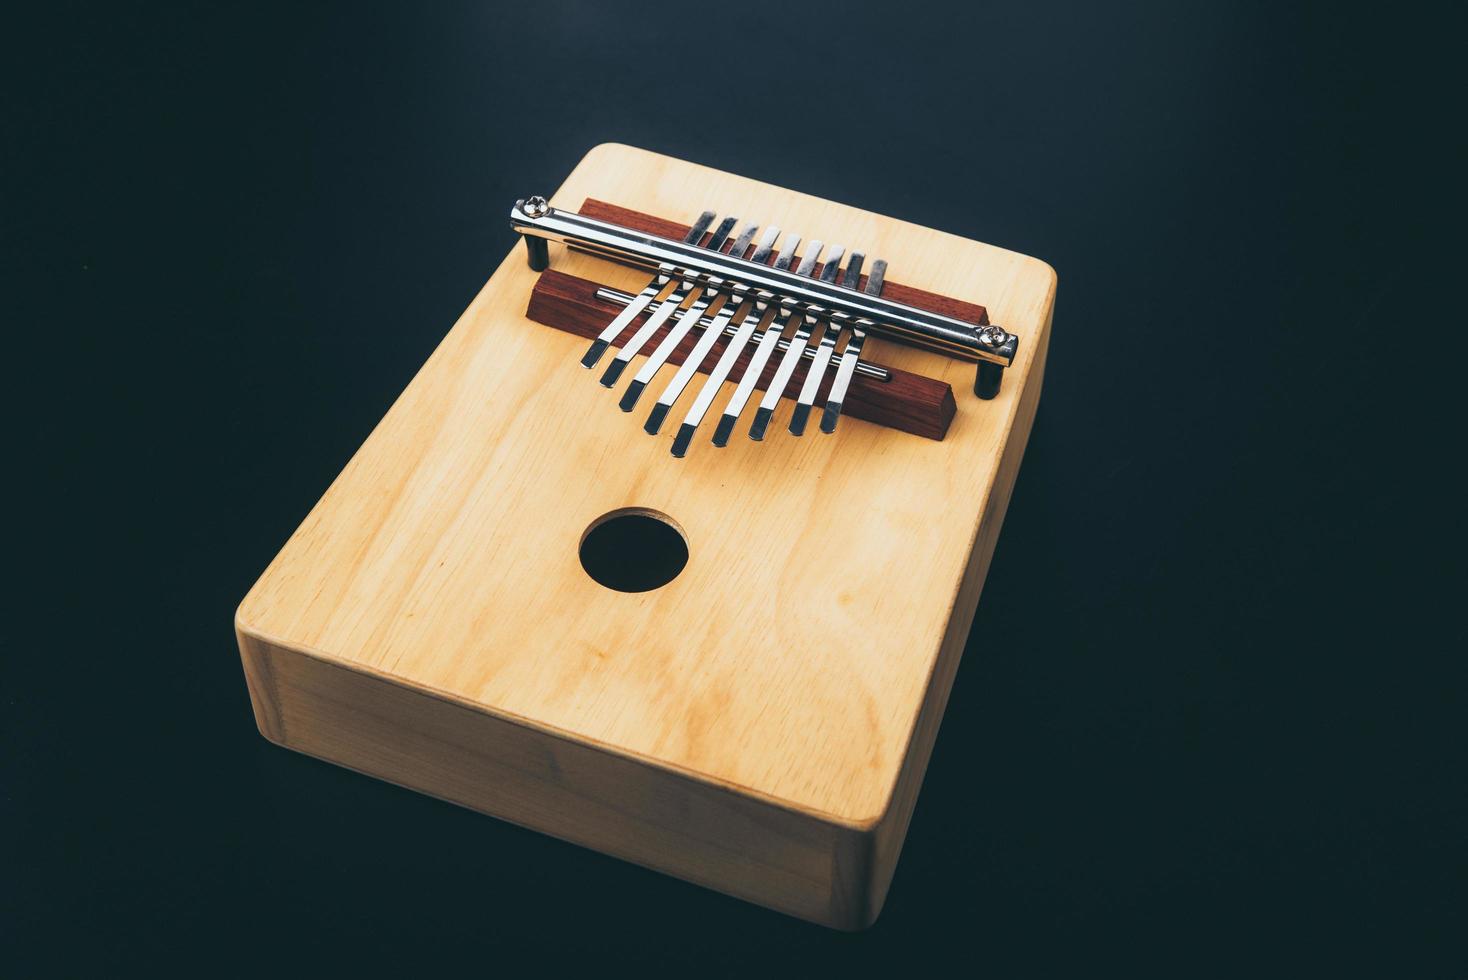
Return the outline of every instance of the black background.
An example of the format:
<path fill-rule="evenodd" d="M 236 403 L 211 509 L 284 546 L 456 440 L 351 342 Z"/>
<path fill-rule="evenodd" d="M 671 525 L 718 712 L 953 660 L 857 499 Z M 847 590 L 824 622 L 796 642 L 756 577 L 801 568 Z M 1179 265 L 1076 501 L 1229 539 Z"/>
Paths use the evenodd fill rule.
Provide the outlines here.
<path fill-rule="evenodd" d="M 451 967 L 863 973 L 923 965 L 983 973 L 1301 972 L 1462 967 L 1462 740 L 1447 727 L 1462 690 L 1438 675 L 1465 647 L 1461 624 L 1431 642 L 1415 635 L 1426 582 L 1461 582 L 1453 515 L 1404 556 L 1390 548 L 1428 503 L 1395 499 L 1424 420 L 1403 404 L 1462 315 L 1408 306 L 1442 294 L 1426 234 L 1447 224 L 1433 181 L 1454 158 L 1422 140 L 1462 124 L 1426 73 L 1445 24 L 1401 6 L 1360 17 L 1335 7 L 1014 4 L 650 5 L 585 3 L 214 10 L 54 6 L 5 32 L 4 309 L 14 505 L 7 535 L 18 580 L 3 626 L 6 974 Z M 513 243 L 504 215 L 515 197 L 554 188 L 593 144 L 626 142 L 1043 257 L 1061 279 L 1044 400 L 884 916 L 864 935 L 829 932 L 269 746 L 255 731 L 231 631 L 234 606 Z"/>

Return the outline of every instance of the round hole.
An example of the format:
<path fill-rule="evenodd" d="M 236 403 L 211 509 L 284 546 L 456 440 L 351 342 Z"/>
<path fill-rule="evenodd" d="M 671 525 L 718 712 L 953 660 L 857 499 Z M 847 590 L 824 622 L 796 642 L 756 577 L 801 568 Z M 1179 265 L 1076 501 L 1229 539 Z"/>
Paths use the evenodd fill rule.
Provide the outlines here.
<path fill-rule="evenodd" d="M 630 508 L 609 513 L 595 520 L 583 535 L 579 551 L 581 564 L 591 578 L 605 587 L 623 592 L 636 593 L 653 590 L 671 582 L 681 571 L 688 561 L 688 547 L 682 531 L 670 517 L 651 510 Z"/>

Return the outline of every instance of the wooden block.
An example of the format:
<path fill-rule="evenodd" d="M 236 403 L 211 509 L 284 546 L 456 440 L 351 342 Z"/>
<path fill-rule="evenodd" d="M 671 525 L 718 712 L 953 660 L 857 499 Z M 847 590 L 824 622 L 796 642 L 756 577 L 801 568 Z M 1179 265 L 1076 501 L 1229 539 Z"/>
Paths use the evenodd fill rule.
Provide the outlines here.
<path fill-rule="evenodd" d="M 892 377 L 884 382 L 856 373 L 843 403 L 843 415 L 941 441 L 957 408 L 950 384 L 889 367 Z M 548 269 L 541 275 L 532 292 L 526 314 L 529 319 L 588 339 L 595 338 L 620 310 L 619 305 L 595 297 L 601 284 Z M 700 339 L 691 331 L 669 355 L 669 363 L 680 366 Z M 793 398 L 801 391 L 810 361 L 802 361 L 787 384 L 786 397 Z M 736 360 L 730 377 L 736 381 L 744 376 L 754 345 L 749 344 Z M 699 366 L 699 373 L 708 374 L 724 350 L 725 341 L 718 341 Z M 778 370 L 779 357 L 769 359 L 756 386 L 762 392 Z M 824 404 L 835 374 L 829 370 L 818 388 L 815 406 Z M 644 314 L 629 324 L 614 346 L 620 346 L 651 314 Z M 653 350 L 672 328 L 671 323 L 659 329 L 646 343 L 645 350 Z"/>
<path fill-rule="evenodd" d="M 1022 336 L 1018 357 L 992 402 L 971 395 L 972 364 L 872 339 L 873 360 L 951 385 L 958 408 L 941 443 L 849 419 L 834 433 L 792 438 L 782 428 L 788 402 L 761 444 L 738 437 L 723 451 L 698 441 L 684 460 L 670 456 L 671 432 L 651 438 L 577 362 L 586 341 L 524 317 L 536 279 L 517 245 L 241 603 L 235 622 L 257 724 L 271 741 L 813 921 L 849 930 L 869 924 L 882 908 L 1038 402 L 1055 287 L 1053 271 L 1033 258 L 624 146 L 594 148 L 551 199 L 560 208 L 593 199 L 683 220 L 710 206 L 887 257 L 895 278 L 916 289 L 985 305 L 995 320 Z M 629 594 L 597 584 L 577 557 L 588 530 L 624 510 L 665 516 L 687 545 L 687 565 L 661 588 Z M 647 275 L 551 246 L 553 270 L 635 292 Z"/>
<path fill-rule="evenodd" d="M 984 306 L 910 286 L 890 279 L 884 279 L 882 294 L 884 298 L 978 325 L 986 325 L 990 322 Z M 587 216 L 647 233 L 680 241 L 687 235 L 691 226 L 592 198 L 582 203 L 579 213 Z M 812 277 L 818 278 L 826 265 L 818 261 L 811 272 Z M 863 275 L 858 278 L 857 289 L 864 289 L 868 277 Z M 780 255 L 778 248 L 771 252 L 770 261 L 771 265 Z M 721 249 L 726 255 L 732 246 L 732 241 Z M 700 244 L 706 244 L 713 235 L 707 233 Z M 870 260 L 883 256 L 871 254 L 866 257 Z M 798 258 L 792 262 L 792 267 L 798 264 Z"/>

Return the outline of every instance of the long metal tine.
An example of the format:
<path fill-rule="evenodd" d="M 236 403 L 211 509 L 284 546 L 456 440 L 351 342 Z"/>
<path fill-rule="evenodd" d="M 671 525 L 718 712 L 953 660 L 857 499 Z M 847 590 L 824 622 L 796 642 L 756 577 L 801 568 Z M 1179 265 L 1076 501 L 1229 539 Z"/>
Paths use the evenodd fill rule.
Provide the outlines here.
<path fill-rule="evenodd" d="M 763 315 L 757 311 L 768 304 L 755 295 L 745 295 L 741 304 L 737 327 L 718 360 L 706 379 L 679 428 L 671 449 L 673 455 L 681 458 L 686 454 L 695 432 L 761 319 Z M 767 263 L 780 230 L 772 225 L 765 233 L 750 260 L 762 264 Z M 722 328 L 724 324 L 717 319 L 705 328 L 704 343 L 717 327 Z M 678 395 L 676 391 L 670 399 L 666 392 L 659 402 L 671 405 Z M 695 349 L 695 355 L 700 362 L 703 356 Z M 670 389 L 680 380 L 675 378 Z M 733 303 L 724 305 L 727 311 Z"/>
<path fill-rule="evenodd" d="M 694 290 L 694 301 L 687 307 L 681 310 L 665 336 L 634 377 L 618 403 L 624 412 L 632 412 L 642 392 L 682 339 L 701 318 L 712 302 L 721 295 L 711 281 L 700 290 Z M 707 247 L 713 251 L 720 251 L 737 222 L 735 218 L 729 217 L 722 222 Z M 749 239 L 753 237 L 756 227 L 748 232 Z"/>
<path fill-rule="evenodd" d="M 871 321 L 864 318 L 857 318 L 852 325 L 852 335 L 844 350 L 824 408 L 820 428 L 823 433 L 832 434 L 835 430 L 852 377 L 858 365 Z M 864 291 L 869 295 L 878 296 L 882 291 L 887 262 L 880 259 L 873 262 Z"/>
<path fill-rule="evenodd" d="M 600 381 L 604 387 L 613 387 L 630 361 L 694 291 L 696 284 L 694 280 L 683 278 L 643 325 L 618 352 L 614 360 L 609 364 Z M 729 217 L 720 223 L 707 247 L 716 251 L 722 247 L 729 233 L 737 222 L 737 218 Z M 700 308 L 700 313 L 707 304 Z"/>
<path fill-rule="evenodd" d="M 812 361 L 808 368 L 789 426 L 789 431 L 796 436 L 803 435 L 819 387 L 833 354 L 847 316 L 837 313 L 827 319 Z M 854 289 L 859 279 L 864 257 L 862 252 L 851 252 L 842 286 Z"/>
<path fill-rule="evenodd" d="M 634 318 L 644 310 L 663 290 L 671 280 L 674 270 L 672 265 L 664 264 L 659 266 L 658 272 L 628 306 L 621 311 L 592 343 L 580 363 L 588 369 L 594 367 L 610 345 Z M 714 211 L 703 211 L 684 239 L 685 244 L 698 244 L 716 216 Z"/>
<path fill-rule="evenodd" d="M 763 291 L 757 294 L 756 307 L 766 325 L 749 363 L 726 407 L 712 439 L 714 445 L 722 447 L 726 446 L 740 415 L 773 353 L 790 318 L 791 312 L 778 306 L 775 295 Z M 789 233 L 773 266 L 779 270 L 788 270 L 792 264 L 801 239 L 798 234 Z M 811 242 L 809 252 L 799 267 L 808 274 L 823 246 L 819 240 Z"/>
<path fill-rule="evenodd" d="M 723 335 L 725 327 L 734 319 L 744 320 L 753 306 L 753 301 L 737 283 L 723 283 L 727 292 L 723 303 L 658 399 L 643 428 L 649 433 L 656 436 L 671 408 L 683 392 L 714 345 Z M 748 226 L 736 242 L 730 254 L 743 258 L 759 227 L 756 223 Z"/>
<path fill-rule="evenodd" d="M 767 388 L 758 408 L 749 433 L 751 439 L 762 440 L 773 413 L 776 408 L 810 338 L 813 327 L 819 323 L 824 331 L 825 320 L 813 314 L 808 313 L 801 316 L 791 341 L 778 367 L 771 385 Z M 825 261 L 820 279 L 825 282 L 832 282 L 839 271 L 840 261 L 844 252 L 844 246 L 834 245 Z M 800 274 L 809 276 L 811 271 L 803 261 Z"/>

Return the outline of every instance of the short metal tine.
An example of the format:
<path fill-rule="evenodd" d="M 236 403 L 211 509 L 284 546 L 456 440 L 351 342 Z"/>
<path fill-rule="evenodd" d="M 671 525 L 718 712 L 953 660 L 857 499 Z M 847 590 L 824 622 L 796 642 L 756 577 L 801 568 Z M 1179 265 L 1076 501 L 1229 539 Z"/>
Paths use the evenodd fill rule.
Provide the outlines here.
<path fill-rule="evenodd" d="M 698 322 L 714 300 L 723 295 L 717 287 L 721 280 L 711 279 L 700 288 L 694 290 L 694 301 L 680 312 L 661 341 L 644 363 L 624 393 L 619 405 L 624 412 L 632 411 L 645 388 L 681 341 Z M 731 217 L 721 223 L 707 247 L 716 252 L 722 249 L 738 220 Z"/>
<path fill-rule="evenodd" d="M 789 425 L 789 430 L 793 435 L 802 436 L 805 429 L 819 388 L 834 353 L 835 347 L 844 326 L 850 320 L 846 314 L 834 313 L 825 323 L 824 330 L 817 345 Z M 849 255 L 846 273 L 842 286 L 852 289 L 859 278 L 864 256 L 862 252 L 853 252 Z"/>
<path fill-rule="evenodd" d="M 752 256 L 750 256 L 750 261 L 763 265 L 767 264 L 780 230 L 777 226 L 771 225 L 760 240 Z"/>
<path fill-rule="evenodd" d="M 724 282 L 723 287 L 725 300 L 663 391 L 648 418 L 645 429 L 649 434 L 656 435 L 671 408 L 682 394 L 717 341 L 723 337 L 725 329 L 736 316 L 742 325 L 754 303 L 747 290 L 735 282 Z M 758 223 L 752 223 L 742 233 L 729 254 L 743 259 L 758 229 Z M 675 439 L 674 455 L 682 457 L 687 447 L 680 428 L 679 438 Z"/>
<path fill-rule="evenodd" d="M 712 439 L 714 445 L 720 447 L 726 446 L 739 417 L 750 398 L 760 377 L 776 348 L 791 313 L 779 307 L 776 296 L 762 292 L 758 295 L 756 306 L 766 324 L 764 331 L 734 393 L 727 404 Z M 788 233 L 773 267 L 785 272 L 792 264 L 802 236 L 794 233 Z M 822 246 L 818 240 L 811 243 L 811 250 L 818 254 Z M 815 257 L 808 255 L 807 259 L 812 267 Z M 746 322 L 757 318 L 748 316 Z"/>
<path fill-rule="evenodd" d="M 672 454 L 680 458 L 685 455 L 696 431 L 720 389 L 754 332 L 768 304 L 767 300 L 761 300 L 760 294 L 745 295 L 737 328 L 704 383 L 680 426 L 672 447 Z M 753 262 L 766 265 L 780 230 L 772 225 L 765 233 L 751 258 Z M 712 323 L 706 330 L 705 338 L 713 328 Z"/>
<path fill-rule="evenodd" d="M 688 278 L 680 278 L 676 287 L 628 342 L 617 353 L 600 380 L 601 385 L 609 388 L 614 386 L 630 361 L 662 326 L 682 305 L 695 290 L 696 282 Z M 715 250 L 720 249 L 738 219 L 730 217 L 720 223 L 709 243 L 709 247 Z M 699 309 L 700 315 L 707 303 Z M 630 405 L 623 410 L 632 410 Z"/>
<path fill-rule="evenodd" d="M 759 223 L 749 223 L 731 247 L 727 254 L 733 257 L 740 258 L 745 258 L 759 228 Z"/>
<path fill-rule="evenodd" d="M 820 425 L 822 432 L 831 435 L 835 430 L 852 377 L 858 365 L 871 321 L 864 318 L 858 318 L 852 322 L 852 334 L 844 350 L 831 387 Z M 872 265 L 864 292 L 874 296 L 879 296 L 883 287 L 887 261 L 878 259 Z"/>
<path fill-rule="evenodd" d="M 762 440 L 775 409 L 810 339 L 813 328 L 819 323 L 824 331 L 825 321 L 815 313 L 806 311 L 798 316 L 796 328 L 771 384 L 766 390 L 752 423 L 749 434 L 751 439 Z M 839 245 L 833 245 L 824 265 L 820 279 L 826 282 L 834 281 L 845 249 Z M 803 261 L 797 274 L 810 276 L 814 266 L 813 261 L 809 263 Z"/>
<path fill-rule="evenodd" d="M 658 272 L 628 306 L 621 311 L 593 342 L 581 360 L 581 364 L 588 369 L 594 367 L 611 344 L 634 318 L 638 315 L 661 293 L 671 280 L 674 269 L 670 264 L 659 265 Z M 714 211 L 703 211 L 684 239 L 685 244 L 698 244 L 716 216 Z"/>

